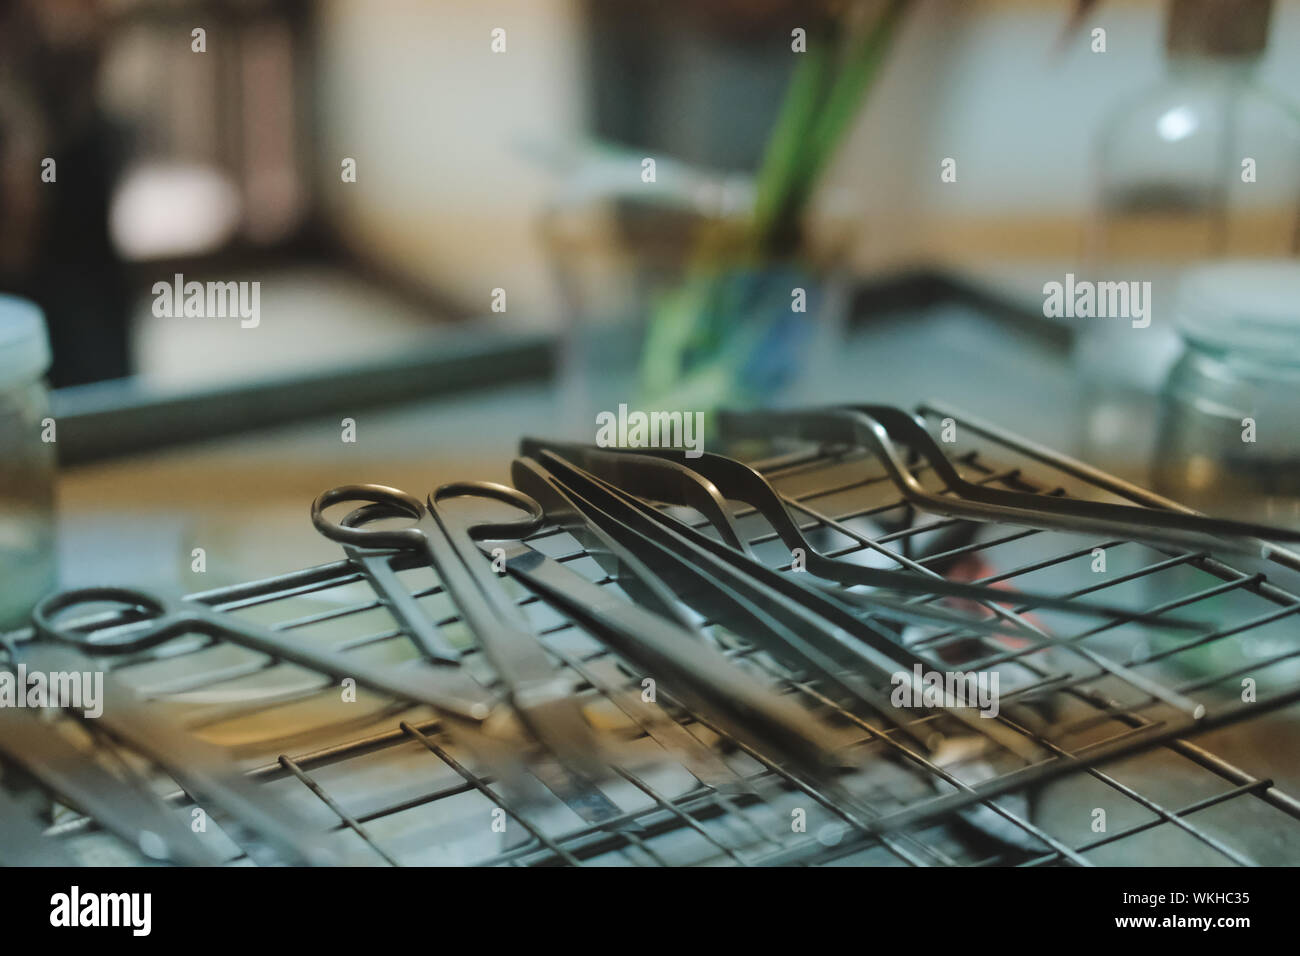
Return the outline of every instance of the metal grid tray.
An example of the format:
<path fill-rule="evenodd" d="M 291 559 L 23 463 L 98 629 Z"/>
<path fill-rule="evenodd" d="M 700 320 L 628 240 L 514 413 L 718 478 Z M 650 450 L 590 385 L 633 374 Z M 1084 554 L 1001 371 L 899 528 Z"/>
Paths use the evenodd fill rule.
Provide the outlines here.
<path fill-rule="evenodd" d="M 1141 611 L 1175 612 L 1208 625 L 1178 636 L 1132 623 L 1037 612 L 1027 618 L 1056 637 L 1049 643 L 910 627 L 898 637 L 941 668 L 996 668 L 1002 677 L 1002 710 L 982 735 L 937 713 L 904 719 L 931 745 L 928 756 L 910 748 L 888 719 L 846 711 L 816 682 L 782 667 L 732 634 L 706 629 L 725 652 L 823 716 L 839 735 L 855 806 L 846 808 L 662 698 L 680 724 L 716 749 L 752 786 L 752 792 L 716 793 L 673 765 L 608 702 L 611 686 L 641 692 L 640 675 L 553 609 L 520 589 L 519 601 L 581 687 L 589 718 L 647 747 L 644 765 L 630 759 L 605 790 L 625 815 L 595 827 L 561 804 L 516 807 L 445 738 L 435 714 L 362 693 L 345 722 L 338 721 L 337 689 L 323 677 L 204 637 L 183 638 L 153 652 L 112 661 L 115 676 L 154 700 L 159 716 L 229 749 L 254 779 L 307 820 L 325 826 L 349 859 L 378 864 L 570 865 L 807 864 L 914 865 L 1271 864 L 1300 862 L 1300 803 L 1282 788 L 1300 785 L 1300 769 L 1288 758 L 1300 736 L 1290 705 L 1300 697 L 1300 642 L 1296 638 L 1300 561 L 1283 551 L 1247 570 L 1208 554 L 920 515 L 902 501 L 871 458 L 855 448 L 803 448 L 755 463 L 797 506 L 803 529 L 819 548 L 838 557 L 1032 590 L 1086 596 Z M 417 655 L 355 567 L 343 561 L 192 596 L 201 603 L 376 661 L 396 663 Z M 920 411 L 932 422 L 952 417 L 959 437 L 952 456 L 971 480 L 1047 494 L 1078 494 L 1176 508 L 1162 499 L 953 411 L 928 405 Z M 140 853 L 52 795 L 50 833 L 85 863 L 146 863 Z M 193 805 L 166 773 L 83 723 L 79 738 L 88 755 L 150 784 L 186 822 Z M 400 577 L 454 639 L 457 617 L 431 572 L 396 554 L 390 559 Z M 565 533 L 548 529 L 528 542 L 606 586 L 616 587 Z M 789 572 L 790 555 L 756 516 L 741 510 L 736 521 L 762 559 Z M 231 863 L 251 863 L 236 842 L 213 832 Z M 486 681 L 491 673 L 472 649 L 463 666 Z M 119 624 L 120 614 L 104 614 L 87 626 Z"/>

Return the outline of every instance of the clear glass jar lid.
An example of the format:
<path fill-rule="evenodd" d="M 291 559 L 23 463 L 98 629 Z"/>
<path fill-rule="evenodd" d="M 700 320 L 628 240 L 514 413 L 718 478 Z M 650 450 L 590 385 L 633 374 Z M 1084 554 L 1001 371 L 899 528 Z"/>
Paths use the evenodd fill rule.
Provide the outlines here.
<path fill-rule="evenodd" d="M 1194 267 L 1185 272 L 1180 280 L 1177 299 L 1177 324 L 1184 336 L 1195 345 L 1271 363 L 1300 364 L 1300 262 L 1285 260 L 1270 261 L 1229 261 Z"/>
<path fill-rule="evenodd" d="M 0 390 L 30 382 L 44 375 L 51 364 L 51 353 L 43 313 L 39 306 L 29 300 L 11 295 L 0 294 Z"/>

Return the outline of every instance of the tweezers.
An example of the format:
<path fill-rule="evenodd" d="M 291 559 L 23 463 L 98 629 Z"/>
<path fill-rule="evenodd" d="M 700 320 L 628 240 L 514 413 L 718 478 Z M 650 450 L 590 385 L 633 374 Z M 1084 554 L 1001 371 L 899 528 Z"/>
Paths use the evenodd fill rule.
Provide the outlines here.
<path fill-rule="evenodd" d="M 505 550 L 505 568 L 549 602 L 565 611 L 583 626 L 650 673 L 667 675 L 660 683 L 709 718 L 733 729 L 739 738 L 754 741 L 754 746 L 787 763 L 795 762 L 824 769 L 828 765 L 832 746 L 827 735 L 805 711 L 773 692 L 708 645 L 661 616 L 629 602 L 542 553 L 521 544 Z"/>
<path fill-rule="evenodd" d="M 1223 547 L 1249 554 L 1259 554 L 1261 540 L 1300 542 L 1300 531 L 1199 515 L 1052 495 L 1038 495 L 982 486 L 964 480 L 928 432 L 905 411 L 887 406 L 866 405 L 791 411 L 719 412 L 719 431 L 727 437 L 744 438 L 792 437 L 821 442 L 866 447 L 878 456 L 889 480 L 909 503 L 935 513 L 987 522 L 1005 522 L 1033 528 L 1114 536 L 1129 540 L 1145 540 L 1192 548 Z M 945 496 L 928 493 L 912 474 L 891 437 L 891 431 L 905 435 L 905 442 L 926 460 L 953 494 Z"/>
<path fill-rule="evenodd" d="M 512 463 L 511 480 L 519 490 L 536 500 L 543 508 L 548 521 L 570 534 L 610 577 L 637 602 L 693 633 L 701 634 L 696 620 L 686 613 L 678 594 L 649 569 L 637 554 L 586 516 L 584 510 L 556 478 L 532 458 L 520 457 Z"/>
<path fill-rule="evenodd" d="M 899 711 L 880 688 L 889 686 L 895 673 L 910 673 L 915 663 L 932 670 L 934 666 L 824 593 L 770 569 L 672 519 L 551 452 L 538 452 L 540 463 L 559 478 L 588 515 L 632 546 L 674 565 L 679 578 L 697 586 L 682 593 L 683 600 L 703 602 L 700 609 L 748 638 L 760 640 L 762 649 L 799 670 L 809 669 L 898 727 L 898 731 L 923 750 L 927 745 L 897 717 Z M 1027 740 L 959 708 L 943 708 L 957 720 L 986 736 L 995 735 L 1011 750 L 1025 755 L 1033 751 Z"/>
<path fill-rule="evenodd" d="M 1195 626 L 1189 623 L 1153 615 L 1031 592 L 1013 591 L 871 567 L 827 557 L 812 545 L 787 510 L 783 498 L 759 472 L 735 459 L 707 452 L 685 462 L 681 451 L 644 449 L 615 451 L 585 445 L 524 439 L 522 446 L 526 452 L 546 447 L 581 465 L 584 469 L 639 497 L 691 507 L 700 512 L 728 544 L 752 557 L 751 550 L 740 541 L 724 499 L 746 502 L 764 518 L 788 548 L 803 550 L 810 573 L 848 586 L 858 585 L 984 602 L 1008 603 L 1171 626 Z M 855 595 L 851 593 L 841 597 L 859 597 L 882 608 L 882 617 L 889 617 L 891 611 L 907 622 L 917 622 L 916 605 L 898 604 L 877 595 Z M 978 629 L 980 623 L 967 617 L 940 613 L 919 616 L 919 623 L 941 622 Z"/>
<path fill-rule="evenodd" d="M 621 481 L 619 485 L 634 495 L 638 486 L 661 496 L 672 495 L 680 486 L 694 484 L 719 497 L 719 505 L 724 494 L 705 477 L 666 457 L 640 455 L 633 452 L 612 452 L 580 446 L 558 446 L 563 454 L 570 448 L 585 460 L 612 470 Z M 1106 671 L 1117 675 L 1159 700 L 1193 715 L 1204 712 L 1197 703 L 1126 667 L 1116 663 L 1077 642 L 1063 641 L 1038 628 L 1017 621 L 1017 626 L 1049 644 L 1064 648 Z M 780 498 L 761 475 L 739 462 L 717 455 L 704 455 L 694 461 L 703 463 L 702 468 L 719 477 L 735 499 L 751 501 L 757 497 L 777 515 L 784 515 L 785 522 L 797 532 L 797 528 L 784 510 Z M 1146 620 L 1169 626 L 1169 621 L 1163 618 L 1114 610 L 1112 614 L 1131 620 Z M 1021 597 L 1013 592 L 999 592 L 988 588 L 993 594 L 1003 594 L 1016 601 Z M 995 633 L 999 628 L 987 622 L 979 623 Z M 657 477 L 657 473 L 668 472 L 669 480 Z M 876 595 L 862 595 L 863 600 L 872 601 Z M 808 556 L 809 567 L 813 566 L 813 551 Z M 1177 622 L 1182 626 L 1195 627 L 1191 622 Z M 672 497 L 667 503 L 681 503 Z M 670 520 L 661 512 L 655 511 L 665 520 Z M 704 491 L 697 491 L 693 497 L 698 498 Z M 676 453 L 663 451 L 663 456 Z M 841 562 L 828 561 L 833 566 Z"/>

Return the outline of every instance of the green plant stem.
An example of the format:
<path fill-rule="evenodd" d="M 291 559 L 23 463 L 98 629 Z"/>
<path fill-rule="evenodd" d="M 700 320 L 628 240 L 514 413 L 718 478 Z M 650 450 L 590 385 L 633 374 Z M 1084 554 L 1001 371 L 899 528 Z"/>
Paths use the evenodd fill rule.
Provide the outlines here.
<path fill-rule="evenodd" d="M 834 67 L 834 47 L 838 31 L 835 22 L 826 22 L 814 31 L 810 48 L 800 58 L 794 71 L 768 141 L 756 180 L 753 228 L 757 236 L 771 235 L 780 221 L 787 201 L 788 185 L 801 164 L 801 151 L 807 147 L 822 103 L 832 83 Z"/>
<path fill-rule="evenodd" d="M 845 40 L 843 23 L 833 17 L 812 27 L 809 46 L 794 71 L 756 177 L 753 213 L 747 236 L 738 250 L 712 235 L 698 241 L 681 286 L 652 305 L 640 370 L 644 393 L 656 399 L 667 395 L 721 398 L 724 391 L 724 372 L 738 368 L 739 344 L 754 337 L 740 327 L 738 339 L 728 344 L 729 358 L 713 357 L 691 373 L 682 368 L 684 355 L 710 336 L 705 332 L 711 311 L 719 307 L 719 277 L 747 258 L 756 263 L 789 253 L 809 201 L 825 169 L 849 129 L 876 78 L 910 0 L 890 0 L 871 25 Z"/>
<path fill-rule="evenodd" d="M 791 154 L 791 162 L 763 166 L 760 170 L 754 227 L 756 245 L 763 253 L 770 253 L 783 237 L 793 233 L 824 170 L 857 116 L 886 55 L 910 0 L 891 0 L 887 6 L 869 27 L 851 40 L 852 46 L 826 94 L 802 121 L 794 121 L 782 110 L 772 142 L 782 144 L 780 155 Z M 822 50 L 820 55 L 829 61 L 834 51 Z M 793 82 L 787 104 L 794 102 L 795 86 Z"/>

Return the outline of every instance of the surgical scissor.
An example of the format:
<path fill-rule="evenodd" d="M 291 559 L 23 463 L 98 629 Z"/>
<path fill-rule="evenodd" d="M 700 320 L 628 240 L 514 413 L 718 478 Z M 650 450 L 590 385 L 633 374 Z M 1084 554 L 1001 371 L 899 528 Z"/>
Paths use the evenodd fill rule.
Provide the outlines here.
<path fill-rule="evenodd" d="M 583 661 L 557 652 L 569 667 L 612 701 L 633 723 L 708 787 L 730 791 L 744 791 L 752 788 L 704 744 L 673 719 L 660 707 L 642 700 L 640 693 L 625 688 L 626 679 L 612 660 Z M 648 580 L 651 586 L 639 591 L 640 578 L 634 557 L 621 551 L 620 545 L 571 516 L 559 519 L 561 525 L 587 543 L 615 578 L 674 623 L 680 610 L 669 592 L 654 587 L 658 579 Z M 501 549 L 506 570 L 525 581 L 533 592 L 545 592 L 536 579 L 539 575 L 552 580 L 559 575 L 562 589 L 595 589 L 598 605 L 608 605 L 610 595 L 568 567 L 521 544 Z M 572 508 L 556 485 L 546 483 L 539 468 L 537 481 L 524 483 L 540 492 L 538 496 L 551 504 L 544 509 L 548 520 L 556 521 L 559 512 Z M 350 526 L 383 517 L 396 517 L 374 503 L 356 511 L 343 520 Z M 643 614 L 648 613 L 624 601 L 616 602 Z M 580 596 L 574 595 L 583 611 L 588 609 Z M 584 614 L 572 614 L 576 622 L 584 622 Z M 625 658 L 644 661 L 644 657 L 624 654 Z M 551 600 L 549 604 L 564 606 L 564 602 Z M 658 616 L 648 615 L 660 624 Z M 630 625 L 636 631 L 640 622 Z M 595 634 L 599 629 L 587 626 Z"/>
<path fill-rule="evenodd" d="M 312 521 L 321 533 L 336 541 L 361 548 L 411 550 L 428 560 L 500 679 L 510 703 L 526 728 L 560 763 L 559 773 L 551 773 L 544 765 L 532 768 L 548 787 L 589 822 L 601 822 L 622 813 L 595 785 L 594 780 L 606 772 L 599 759 L 601 743 L 584 717 L 572 684 L 552 663 L 538 635 L 495 574 L 476 540 L 525 537 L 541 528 L 545 518 L 538 503 L 512 489 L 486 482 L 460 482 L 440 486 L 424 502 L 402 491 L 378 484 L 348 484 L 324 491 L 312 504 Z M 467 522 L 440 505 L 447 500 L 461 497 L 487 498 L 522 509 L 524 516 L 499 522 Z M 330 506 L 345 502 L 369 502 L 381 508 L 370 514 L 402 518 L 415 522 L 399 528 L 378 528 L 331 520 L 325 513 Z"/>
<path fill-rule="evenodd" d="M 116 655 L 142 652 L 189 633 L 227 641 L 321 673 L 335 679 L 349 678 L 374 691 L 415 704 L 423 704 L 479 723 L 490 715 L 490 700 L 466 697 L 460 684 L 451 689 L 441 686 L 437 669 L 406 670 L 369 665 L 353 656 L 309 646 L 282 633 L 216 611 L 190 600 L 174 600 L 133 588 L 93 587 L 55 593 L 37 605 L 31 617 L 37 634 L 79 648 L 93 655 Z M 116 603 L 144 611 L 145 621 L 89 632 L 59 624 L 55 616 L 72 607 L 105 602 Z"/>

